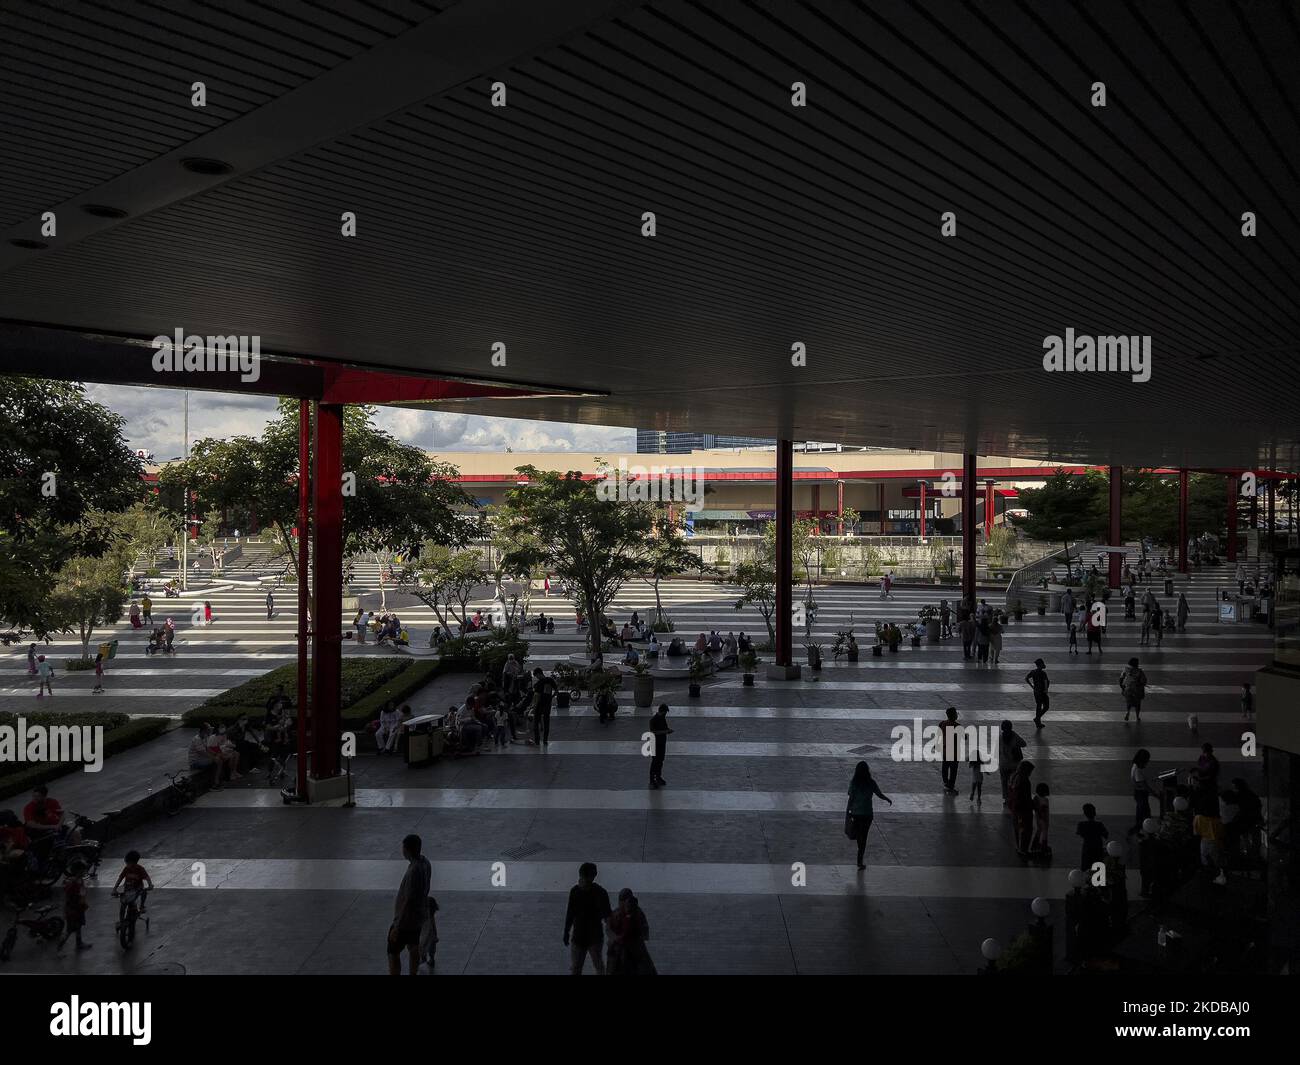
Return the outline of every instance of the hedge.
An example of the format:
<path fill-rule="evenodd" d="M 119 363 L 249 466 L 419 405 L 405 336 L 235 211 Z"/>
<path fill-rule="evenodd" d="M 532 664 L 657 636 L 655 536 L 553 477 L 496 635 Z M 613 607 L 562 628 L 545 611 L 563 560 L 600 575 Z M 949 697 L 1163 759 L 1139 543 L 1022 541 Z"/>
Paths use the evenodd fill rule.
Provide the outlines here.
<path fill-rule="evenodd" d="M 386 703 L 390 701 L 399 705 L 445 670 L 441 662 L 428 660 L 413 661 L 409 668 L 399 675 L 394 682 L 375 691 L 343 709 L 341 717 L 345 727 L 356 729 L 377 718 Z"/>
<path fill-rule="evenodd" d="M 280 667 L 226 691 L 181 715 L 183 724 L 192 728 L 204 722 L 229 724 L 243 713 L 258 719 L 265 714 L 267 703 L 281 684 L 293 698 L 297 690 L 297 668 L 295 664 Z M 341 706 L 344 710 L 409 669 L 414 663 L 405 657 L 343 659 L 342 666 Z"/>
<path fill-rule="evenodd" d="M 125 723 L 112 727 L 106 724 L 103 753 L 106 758 L 154 739 L 170 730 L 174 723 L 170 718 L 156 717 L 125 719 L 125 715 L 93 714 L 24 715 L 29 723 L 52 724 L 105 724 L 101 721 L 76 720 L 90 718 L 124 718 Z M 81 770 L 81 763 L 62 762 L 37 764 L 9 763 L 0 764 L 0 798 L 17 794 L 54 779 Z M 36 722 L 37 717 L 52 719 Z"/>

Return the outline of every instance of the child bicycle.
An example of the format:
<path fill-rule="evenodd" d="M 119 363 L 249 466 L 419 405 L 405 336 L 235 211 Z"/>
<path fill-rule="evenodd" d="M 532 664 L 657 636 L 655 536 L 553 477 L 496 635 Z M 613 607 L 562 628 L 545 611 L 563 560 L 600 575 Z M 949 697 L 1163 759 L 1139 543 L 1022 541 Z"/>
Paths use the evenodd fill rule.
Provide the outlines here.
<path fill-rule="evenodd" d="M 134 941 L 137 922 L 143 916 L 147 932 L 149 928 L 149 919 L 145 907 L 148 891 L 142 888 L 135 888 L 122 891 L 113 891 L 113 897 L 121 897 L 118 921 L 116 927 L 119 941 L 123 949 L 128 949 Z"/>

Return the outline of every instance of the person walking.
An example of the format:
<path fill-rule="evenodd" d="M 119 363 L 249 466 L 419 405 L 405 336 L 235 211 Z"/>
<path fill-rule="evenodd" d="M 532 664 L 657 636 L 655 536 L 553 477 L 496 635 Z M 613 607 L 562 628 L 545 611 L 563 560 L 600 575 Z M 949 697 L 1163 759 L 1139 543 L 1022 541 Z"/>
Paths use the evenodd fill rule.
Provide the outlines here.
<path fill-rule="evenodd" d="M 152 600 L 147 593 L 142 599 L 140 604 L 141 608 L 142 620 L 144 624 L 152 624 Z"/>
<path fill-rule="evenodd" d="M 1105 825 L 1096 819 L 1097 811 L 1092 803 L 1083 804 L 1082 810 L 1085 819 L 1077 824 L 1076 833 L 1082 840 L 1080 862 L 1079 868 L 1085 872 L 1090 872 L 1095 863 L 1105 862 L 1105 844 L 1110 835 Z"/>
<path fill-rule="evenodd" d="M 1097 608 L 1098 604 L 1090 604 L 1087 609 L 1086 627 L 1087 643 L 1087 654 L 1091 655 L 1095 643 L 1099 656 L 1102 652 L 1102 640 L 1103 632 L 1100 622 L 1099 613 Z"/>
<path fill-rule="evenodd" d="M 986 764 L 977 743 L 973 749 L 969 766 L 971 770 L 971 790 L 969 802 L 982 806 L 982 790 Z"/>
<path fill-rule="evenodd" d="M 1124 720 L 1127 722 L 1131 713 L 1135 714 L 1136 720 L 1140 722 L 1141 703 L 1145 696 L 1147 677 L 1140 667 L 1138 657 L 1130 658 L 1128 665 L 1122 673 L 1119 682 L 1120 688 L 1125 698 L 1126 711 Z"/>
<path fill-rule="evenodd" d="M 941 599 L 939 610 L 941 628 L 940 639 L 951 638 L 952 634 L 951 622 L 952 618 L 952 613 L 951 608 L 947 599 Z"/>
<path fill-rule="evenodd" d="M 1033 692 L 1035 703 L 1034 723 L 1036 728 L 1042 728 L 1044 723 L 1042 719 L 1044 714 L 1048 711 L 1050 704 L 1049 692 L 1050 686 L 1050 680 L 1046 671 L 1044 659 L 1038 658 L 1034 662 L 1035 668 L 1026 675 L 1025 680 L 1030 685 Z"/>
<path fill-rule="evenodd" d="M 104 692 L 103 683 L 103 655 L 102 652 L 96 655 L 94 667 L 96 682 L 91 692 L 101 694 Z"/>
<path fill-rule="evenodd" d="M 846 834 L 857 842 L 857 869 L 865 869 L 864 857 L 867 839 L 874 816 L 873 796 L 877 796 L 892 806 L 892 800 L 885 796 L 872 776 L 867 761 L 858 762 L 848 790 L 848 803 L 846 811 Z"/>
<path fill-rule="evenodd" d="M 28 675 L 37 675 L 38 671 L 37 662 L 37 644 L 33 642 L 29 645 L 29 649 L 27 654 L 28 670 Z"/>
<path fill-rule="evenodd" d="M 1186 627 L 1187 621 L 1190 615 L 1190 608 L 1184 592 L 1180 592 L 1178 599 L 1176 616 L 1177 632 L 1184 632 Z"/>
<path fill-rule="evenodd" d="M 1003 720 L 1000 725 L 999 744 L 999 767 L 1003 804 L 1009 806 L 1009 781 L 1011 774 L 1023 758 L 1024 739 L 1016 733 L 1010 720 Z"/>
<path fill-rule="evenodd" d="M 1061 608 L 1067 632 L 1072 627 L 1075 611 L 1075 600 L 1072 592 L 1068 587 L 1061 597 Z"/>
<path fill-rule="evenodd" d="M 570 975 L 582 975 L 586 957 L 590 955 L 596 975 L 605 975 L 603 953 L 605 924 L 612 914 L 608 892 L 595 882 L 599 871 L 595 863 L 587 862 L 579 866 L 578 883 L 570 890 L 564 925 L 563 944 L 570 949 Z"/>
<path fill-rule="evenodd" d="M 662 703 L 650 720 L 649 730 L 653 734 L 654 752 L 650 766 L 650 786 L 654 788 L 667 783 L 662 774 L 666 752 L 667 736 L 673 732 L 665 720 L 670 708 L 667 703 Z"/>
<path fill-rule="evenodd" d="M 1079 625 L 1074 618 L 1070 618 L 1068 625 L 1068 634 L 1067 653 L 1078 654 L 1078 633 Z"/>
<path fill-rule="evenodd" d="M 977 662 L 982 665 L 988 664 L 991 639 L 989 622 L 987 617 L 981 617 L 976 626 L 976 640 Z"/>
<path fill-rule="evenodd" d="M 1034 819 L 1034 802 L 1031 776 L 1035 766 L 1030 760 L 1024 760 L 1018 763 L 1010 778 L 1008 788 L 1008 804 L 1013 820 L 1013 832 L 1016 849 L 1019 856 L 1023 859 L 1029 858 Z"/>
<path fill-rule="evenodd" d="M 387 935 L 387 950 L 389 974 L 394 976 L 401 975 L 401 955 L 403 950 L 408 951 L 409 975 L 417 975 L 422 930 L 428 915 L 428 899 L 430 892 L 432 871 L 429 861 L 421 854 L 422 842 L 420 835 L 410 834 L 402 840 L 402 855 L 409 863 L 399 888 L 394 905 L 394 918 Z"/>
<path fill-rule="evenodd" d="M 1140 646 L 1148 646 L 1150 642 L 1150 636 L 1153 619 L 1153 615 L 1150 606 L 1144 604 L 1143 615 L 1142 614 L 1140 633 Z"/>
<path fill-rule="evenodd" d="M 1248 719 L 1254 714 L 1254 696 L 1250 682 L 1243 682 L 1242 687 L 1242 693 L 1240 699 L 1241 710 L 1243 719 Z"/>
<path fill-rule="evenodd" d="M 989 623 L 990 652 L 992 665 L 998 666 L 1003 646 L 1003 627 L 995 616 Z"/>
<path fill-rule="evenodd" d="M 209 601 L 204 601 L 204 626 L 210 626 L 212 622 L 212 609 Z"/>
<path fill-rule="evenodd" d="M 38 688 L 37 697 L 43 697 L 47 689 L 50 697 L 53 697 L 52 683 L 53 668 L 45 655 L 40 655 L 37 659 Z"/>
<path fill-rule="evenodd" d="M 556 689 L 555 682 L 544 674 L 541 668 L 537 667 L 533 672 L 534 681 L 533 742 L 535 746 L 548 745 L 552 700 Z"/>
<path fill-rule="evenodd" d="M 941 779 L 945 793 L 956 794 L 958 790 L 956 785 L 959 767 L 957 747 L 958 712 L 954 706 L 946 709 L 946 718 L 939 726 L 942 746 L 941 751 Z"/>
<path fill-rule="evenodd" d="M 1135 823 L 1128 831 L 1128 835 L 1134 835 L 1141 831 L 1144 821 L 1152 816 L 1151 805 L 1152 789 L 1147 776 L 1147 768 L 1151 759 L 1150 751 L 1142 747 L 1134 754 L 1130 769 L 1130 776 L 1135 804 Z"/>
<path fill-rule="evenodd" d="M 272 591 L 268 590 L 266 598 L 266 620 L 272 620 L 274 608 L 274 597 Z"/>
<path fill-rule="evenodd" d="M 607 922 L 610 938 L 607 950 L 606 975 L 658 975 L 646 945 L 649 935 L 648 921 L 631 888 L 623 888 L 618 895 L 619 905 Z"/>
<path fill-rule="evenodd" d="M 963 657 L 968 660 L 973 657 L 973 650 L 976 640 L 976 624 L 972 616 L 968 612 L 963 614 L 958 626 L 963 648 Z"/>

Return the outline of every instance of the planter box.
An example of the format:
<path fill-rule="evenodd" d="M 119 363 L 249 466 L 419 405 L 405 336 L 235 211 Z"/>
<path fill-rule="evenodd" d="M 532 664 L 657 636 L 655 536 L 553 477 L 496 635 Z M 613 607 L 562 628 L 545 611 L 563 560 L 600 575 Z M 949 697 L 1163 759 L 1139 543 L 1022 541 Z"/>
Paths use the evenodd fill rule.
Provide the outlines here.
<path fill-rule="evenodd" d="M 926 621 L 926 638 L 929 643 L 939 643 L 941 627 L 940 619 L 933 618 Z"/>
<path fill-rule="evenodd" d="M 567 691 L 557 691 L 556 696 L 556 705 L 558 709 L 567 709 L 570 705 L 570 693 Z"/>
<path fill-rule="evenodd" d="M 634 706 L 646 708 L 652 706 L 654 694 L 654 677 L 649 675 L 635 676 L 633 684 L 633 692 Z"/>
<path fill-rule="evenodd" d="M 754 686 L 754 674 L 747 673 L 742 675 L 742 682 L 744 686 Z"/>
<path fill-rule="evenodd" d="M 689 697 L 694 698 L 700 697 L 701 691 L 701 686 L 697 683 L 691 683 L 688 687 L 688 693 Z"/>

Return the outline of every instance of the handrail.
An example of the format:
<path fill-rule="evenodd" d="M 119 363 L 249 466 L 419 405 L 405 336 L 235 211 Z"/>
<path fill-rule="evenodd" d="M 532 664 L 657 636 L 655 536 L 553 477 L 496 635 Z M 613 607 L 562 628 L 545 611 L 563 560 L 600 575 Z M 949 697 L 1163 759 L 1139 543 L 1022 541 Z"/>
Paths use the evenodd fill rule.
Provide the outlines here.
<path fill-rule="evenodd" d="M 1051 574 L 1058 563 L 1078 561 L 1082 563 L 1083 555 L 1082 542 L 1076 542 L 1051 553 L 1016 570 L 1008 585 L 1005 597 L 1005 607 L 1009 613 L 1014 610 L 1016 602 L 1020 600 L 1027 586 L 1036 585 L 1045 574 Z M 1026 610 L 1031 608 L 1022 602 Z"/>

